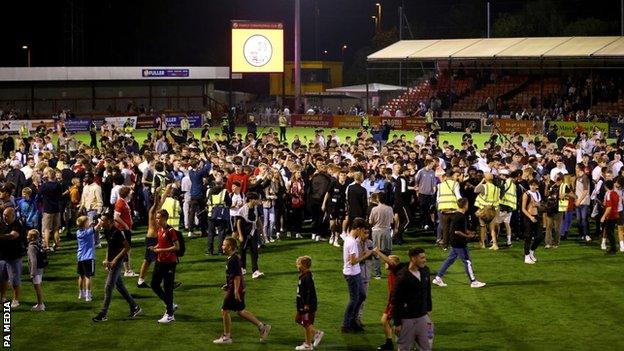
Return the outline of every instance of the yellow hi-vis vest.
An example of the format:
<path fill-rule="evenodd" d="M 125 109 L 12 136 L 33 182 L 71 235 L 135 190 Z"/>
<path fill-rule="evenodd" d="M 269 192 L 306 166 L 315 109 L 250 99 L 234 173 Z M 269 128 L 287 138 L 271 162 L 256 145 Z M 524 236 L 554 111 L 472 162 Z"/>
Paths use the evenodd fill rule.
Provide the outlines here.
<path fill-rule="evenodd" d="M 284 117 L 283 115 L 279 117 L 279 127 L 286 127 L 288 124 L 288 122 L 285 116 Z"/>
<path fill-rule="evenodd" d="M 362 126 L 364 127 L 368 127 L 369 125 L 369 117 L 367 115 L 363 115 L 365 116 L 362 116 Z"/>
<path fill-rule="evenodd" d="M 484 183 L 485 192 L 478 195 L 475 202 L 475 206 L 478 208 L 482 208 L 486 206 L 492 206 L 497 207 L 500 199 L 500 189 L 495 185 L 491 183 Z"/>
<path fill-rule="evenodd" d="M 30 135 L 29 129 L 25 125 L 21 125 L 19 128 L 19 132 L 21 137 L 24 139 L 28 138 Z"/>
<path fill-rule="evenodd" d="M 517 204 L 516 185 L 511 179 L 507 179 L 503 188 L 507 190 L 506 191 L 499 203 L 500 205 L 504 205 L 510 208 L 515 211 L 517 208 Z"/>
<path fill-rule="evenodd" d="M 563 182 L 559 188 L 559 192 L 558 211 L 560 212 L 566 212 L 567 210 L 568 205 L 567 184 Z"/>
<path fill-rule="evenodd" d="M 455 194 L 454 189 L 457 184 L 454 180 L 446 180 L 437 185 L 438 189 L 438 211 L 453 210 L 458 210 L 459 208 L 457 202 L 458 199 Z"/>
<path fill-rule="evenodd" d="M 225 207 L 225 195 L 226 189 L 223 189 L 220 193 L 216 194 L 212 194 L 210 197 L 210 203 L 209 203 L 207 208 L 208 212 L 208 218 L 212 218 L 212 211 L 215 206 L 220 205 L 224 205 Z"/>
<path fill-rule="evenodd" d="M 162 209 L 165 209 L 169 215 L 167 223 L 173 228 L 177 230 L 179 226 L 180 222 L 180 211 L 179 201 L 171 197 L 167 197 L 162 205 Z"/>

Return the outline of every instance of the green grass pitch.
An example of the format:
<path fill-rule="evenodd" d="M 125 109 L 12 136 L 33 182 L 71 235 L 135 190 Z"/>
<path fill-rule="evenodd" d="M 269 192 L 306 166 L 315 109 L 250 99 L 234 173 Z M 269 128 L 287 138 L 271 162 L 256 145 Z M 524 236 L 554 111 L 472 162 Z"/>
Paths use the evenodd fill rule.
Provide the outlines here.
<path fill-rule="evenodd" d="M 260 345 L 255 327 L 233 316 L 233 346 L 216 346 L 211 342 L 222 333 L 220 313 L 225 264 L 224 258 L 205 256 L 206 238 L 187 240 L 187 253 L 177 268 L 177 279 L 183 283 L 175 292 L 175 300 L 180 306 L 174 323 L 160 326 L 156 321 L 164 312 L 164 305 L 151 290 L 136 288 L 136 278 L 123 278 L 127 286 L 146 313 L 134 320 L 127 319 L 128 306 L 118 293 L 114 291 L 108 322 L 96 324 L 90 320 L 101 308 L 105 273 L 99 264 L 93 282 L 94 302 L 78 301 L 75 261 L 75 242 L 65 242 L 60 252 L 54 253 L 44 273 L 44 289 L 47 312 L 31 313 L 28 308 L 35 303 L 35 295 L 27 276 L 24 276 L 21 306 L 13 310 L 11 317 L 12 349 L 21 350 L 291 350 L 303 341 L 303 329 L 294 323 L 297 274 L 294 264 L 297 257 L 306 254 L 311 256 L 319 301 L 316 326 L 327 333 L 318 350 L 373 350 L 384 341 L 379 320 L 386 302 L 386 279 L 371 281 L 363 320 L 366 326 L 366 334 L 344 335 L 339 332 L 348 297 L 347 287 L 341 273 L 342 251 L 323 242 L 312 242 L 308 239 L 288 239 L 272 244 L 261 251 L 259 264 L 266 277 L 256 281 L 246 276 L 247 287 L 246 300 L 248 309 L 274 327 L 267 343 Z M 623 350 L 624 296 L 624 254 L 606 258 L 595 242 L 590 245 L 569 240 L 556 249 L 537 251 L 538 264 L 530 266 L 523 263 L 522 242 L 514 242 L 513 246 L 496 252 L 472 248 L 471 254 L 477 278 L 487 283 L 483 289 L 471 289 L 460 261 L 455 263 L 445 277 L 448 288 L 433 287 L 433 319 L 435 326 L 435 350 Z M 410 234 L 406 244 L 394 248 L 403 261 L 410 246 L 421 246 L 427 250 L 429 268 L 436 272 L 447 253 L 433 246 L 433 238 Z M 133 236 L 132 266 L 137 272 L 142 259 L 144 228 L 137 228 Z M 443 138 L 457 145 L 461 134 L 443 134 Z M 97 251 L 96 264 L 103 260 L 105 253 L 102 248 Z"/>

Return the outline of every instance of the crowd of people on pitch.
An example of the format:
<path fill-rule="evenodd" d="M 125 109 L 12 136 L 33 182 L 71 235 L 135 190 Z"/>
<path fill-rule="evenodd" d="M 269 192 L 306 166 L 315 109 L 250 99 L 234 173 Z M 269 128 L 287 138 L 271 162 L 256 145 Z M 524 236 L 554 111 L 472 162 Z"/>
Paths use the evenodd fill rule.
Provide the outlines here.
<path fill-rule="evenodd" d="M 96 272 L 96 250 L 106 241 L 103 265 L 107 275 L 101 311 L 92 319 L 96 322 L 106 321 L 114 287 L 129 304 L 131 319 L 143 312 L 126 288 L 122 277 L 137 277 L 137 288 L 151 288 L 167 307 L 159 324 L 175 321 L 175 267 L 185 254 L 185 237 L 206 236 L 206 254 L 227 256 L 225 296 L 222 308 L 224 332 L 214 343 L 232 343 L 230 310 L 256 325 L 264 342 L 272 328 L 247 311 L 244 300 L 246 273 L 256 280 L 264 276 L 258 259 L 263 247 L 287 238 L 300 239 L 309 231 L 312 240 L 343 248 L 343 274 L 350 292 L 341 330 L 346 333 L 363 332 L 361 317 L 370 279 L 381 279 L 382 261 L 388 270 L 389 301 L 382 318 L 386 340 L 378 349 L 394 349 L 393 332 L 397 332 L 398 349 L 409 350 L 415 342 L 422 349 L 432 348 L 433 324 L 427 313 L 431 311 L 430 283 L 443 287 L 445 270 L 459 257 L 464 263 L 470 286 L 478 289 L 486 284 L 476 280 L 468 249 L 469 242 L 476 237 L 478 247 L 496 250 L 518 238 L 524 240 L 524 264 L 536 264 L 536 251 L 545 239 L 545 249 L 557 249 L 561 240 L 575 235 L 586 243 L 597 239 L 608 254 L 617 252 L 616 229 L 620 250 L 624 252 L 622 138 L 609 145 L 599 132 L 581 132 L 572 140 L 555 136 L 527 138 L 517 134 L 508 137 L 494 133 L 484 145 L 475 145 L 468 129 L 459 145 L 451 145 L 434 130 L 417 132 L 412 140 L 401 134 L 377 141 L 364 126 L 355 135 L 344 138 L 318 130 L 313 140 L 294 138 L 288 144 L 269 128 L 261 134 L 201 133 L 154 130 L 140 148 L 130 129 L 101 128 L 96 147 L 79 142 L 70 151 L 64 138 L 52 138 L 54 133 L 62 135 L 66 131 L 38 130 L 36 135 L 20 134 L 3 165 L 0 205 L 4 217 L 0 227 L 0 272 L 2 299 L 6 298 L 9 285 L 13 291 L 12 307 L 19 307 L 22 258 L 26 256 L 38 303 L 31 309 L 44 312 L 42 276 L 51 252 L 60 250 L 66 237 L 77 237 L 78 299 L 93 301 L 91 279 Z M 297 322 L 305 328 L 305 341 L 298 350 L 312 350 L 325 335 L 314 327 L 316 296 L 311 270 L 312 258 L 303 255 L 295 263 L 300 273 L 297 297 Z M 411 248 L 405 264 L 394 254 L 392 246 L 404 243 L 406 229 L 413 223 L 437 236 L 437 244 L 450 255 L 431 280 L 424 250 Z M 131 252 L 132 231 L 141 223 L 147 224 L 144 254 Z M 143 257 L 138 274 L 133 272 L 139 255 Z M 155 263 L 150 281 L 147 277 L 150 264 Z M 573 217 L 577 218 L 577 233 L 572 230 Z M 590 220 L 597 222 L 591 231 Z"/>

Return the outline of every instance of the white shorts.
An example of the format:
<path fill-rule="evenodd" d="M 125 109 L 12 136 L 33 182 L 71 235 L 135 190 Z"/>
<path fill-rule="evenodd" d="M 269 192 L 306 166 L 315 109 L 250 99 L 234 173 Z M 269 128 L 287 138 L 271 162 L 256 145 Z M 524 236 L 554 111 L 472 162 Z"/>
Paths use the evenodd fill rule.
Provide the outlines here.
<path fill-rule="evenodd" d="M 497 216 L 496 219 L 496 223 L 500 224 L 503 223 L 510 224 L 512 213 L 510 212 L 499 211 Z"/>
<path fill-rule="evenodd" d="M 40 284 L 42 283 L 42 279 L 43 269 L 37 269 L 34 275 L 33 276 L 32 280 L 33 284 Z"/>

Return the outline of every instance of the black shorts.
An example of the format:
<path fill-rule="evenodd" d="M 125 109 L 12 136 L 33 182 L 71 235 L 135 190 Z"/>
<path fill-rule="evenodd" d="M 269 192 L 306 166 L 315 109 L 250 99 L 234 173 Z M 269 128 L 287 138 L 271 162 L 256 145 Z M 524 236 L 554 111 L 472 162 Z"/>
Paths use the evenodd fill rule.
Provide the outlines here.
<path fill-rule="evenodd" d="M 339 207 L 333 208 L 333 207 L 328 209 L 329 217 L 330 220 L 344 220 L 345 218 L 345 213 L 344 209 L 338 208 Z"/>
<path fill-rule="evenodd" d="M 230 297 L 231 293 L 229 296 L 224 299 L 222 306 L 222 310 L 234 311 L 236 312 L 241 311 L 245 309 L 245 305 L 244 296 L 243 298 L 242 296 L 240 301 L 235 299 L 233 295 Z"/>
<path fill-rule="evenodd" d="M 157 244 L 157 238 L 147 237 L 146 236 L 145 242 L 145 246 L 146 248 L 144 258 L 147 262 L 151 263 L 156 261 L 157 257 L 156 253 L 152 252 L 149 248 L 149 247 L 158 245 Z"/>
<path fill-rule="evenodd" d="M 89 260 L 79 261 L 77 264 L 77 274 L 81 276 L 92 277 L 94 276 L 95 268 L 95 261 L 96 260 L 93 259 Z"/>

